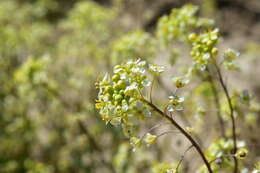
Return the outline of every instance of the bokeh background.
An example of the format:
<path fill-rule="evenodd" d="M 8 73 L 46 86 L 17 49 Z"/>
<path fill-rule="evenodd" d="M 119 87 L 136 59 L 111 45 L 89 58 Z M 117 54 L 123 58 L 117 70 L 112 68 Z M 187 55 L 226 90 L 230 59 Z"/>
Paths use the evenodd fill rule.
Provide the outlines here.
<path fill-rule="evenodd" d="M 239 72 L 232 72 L 225 76 L 230 88 L 240 89 L 248 89 L 256 102 L 260 100 L 260 0 L 106 0 L 0 0 L 0 129 L 0 173 L 125 173 L 156 172 L 154 167 L 162 162 L 176 163 L 185 149 L 188 145 L 181 135 L 171 135 L 163 136 L 158 143 L 148 148 L 133 153 L 128 140 L 123 134 L 120 128 L 116 128 L 102 121 L 95 107 L 95 100 L 97 96 L 97 90 L 95 84 L 106 71 L 111 71 L 113 65 L 131 58 L 142 58 L 165 65 L 170 71 L 162 82 L 162 86 L 157 85 L 158 92 L 154 93 L 155 98 L 167 100 L 167 96 L 173 89 L 172 84 L 167 78 L 181 71 L 181 67 L 190 63 L 188 56 L 188 49 L 179 44 L 174 45 L 181 51 L 157 51 L 154 42 L 154 35 L 159 18 L 170 13 L 172 9 L 181 7 L 188 2 L 199 6 L 199 16 L 215 19 L 215 25 L 220 29 L 222 37 L 219 49 L 231 47 L 241 52 L 238 62 L 241 68 Z M 251 151 L 245 164 L 250 170 L 260 157 L 260 124 L 259 109 L 256 105 L 255 111 L 248 116 L 243 114 L 238 121 L 239 131 L 239 137 L 247 143 Z M 203 143 L 207 146 L 218 134 L 214 119 L 207 117 L 205 121 L 188 116 L 182 117 L 179 121 L 183 124 L 188 124 L 192 121 L 199 121 L 199 134 Z M 193 151 L 186 155 L 184 162 L 184 172 L 192 172 L 202 162 Z M 141 127 L 144 131 L 160 120 L 156 118 Z M 195 91 L 207 93 L 207 88 L 201 86 Z"/>

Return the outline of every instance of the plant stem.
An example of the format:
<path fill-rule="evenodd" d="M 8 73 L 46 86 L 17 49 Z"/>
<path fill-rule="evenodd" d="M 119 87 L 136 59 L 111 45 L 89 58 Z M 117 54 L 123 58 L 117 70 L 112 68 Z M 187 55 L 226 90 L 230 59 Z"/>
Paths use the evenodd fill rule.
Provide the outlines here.
<path fill-rule="evenodd" d="M 190 146 L 186 149 L 181 157 L 181 158 L 178 163 L 175 170 L 176 170 L 176 173 L 180 172 L 178 170 L 181 164 L 184 159 L 185 155 L 193 146 L 192 144 L 191 146 Z"/>
<path fill-rule="evenodd" d="M 212 91 L 213 92 L 214 100 L 216 106 L 217 112 L 217 116 L 219 123 L 221 134 L 222 137 L 226 139 L 225 128 L 225 124 L 223 118 L 221 117 L 220 110 L 220 101 L 217 89 L 215 85 L 215 83 L 211 74 L 210 70 L 207 67 L 208 74 L 209 72 L 208 77 L 208 81 L 210 82 Z"/>
<path fill-rule="evenodd" d="M 148 105 L 155 111 L 163 117 L 170 121 L 171 123 L 172 124 L 187 138 L 196 149 L 199 154 L 204 162 L 209 172 L 209 173 L 213 173 L 213 172 L 210 165 L 203 152 L 202 151 L 202 150 L 195 140 L 193 139 L 191 135 L 184 130 L 176 121 L 167 115 L 156 106 L 152 103 L 148 101 L 147 100 L 142 98 L 141 101 L 147 104 Z"/>
<path fill-rule="evenodd" d="M 233 149 L 233 153 L 231 154 L 236 154 L 237 150 L 237 144 L 236 127 L 234 114 L 234 110 L 231 100 L 231 98 L 228 91 L 227 87 L 224 82 L 222 74 L 220 70 L 220 69 L 216 63 L 214 63 L 215 67 L 216 67 L 217 73 L 218 74 L 220 83 L 224 91 L 226 98 L 227 99 L 230 111 L 230 113 L 232 124 L 232 135 L 234 148 Z M 234 173 L 237 173 L 238 171 L 238 161 L 236 157 L 234 155 L 233 159 L 234 157 Z"/>
<path fill-rule="evenodd" d="M 153 103 L 152 95 L 154 82 L 155 82 L 155 78 L 153 78 L 150 91 L 150 102 Z"/>

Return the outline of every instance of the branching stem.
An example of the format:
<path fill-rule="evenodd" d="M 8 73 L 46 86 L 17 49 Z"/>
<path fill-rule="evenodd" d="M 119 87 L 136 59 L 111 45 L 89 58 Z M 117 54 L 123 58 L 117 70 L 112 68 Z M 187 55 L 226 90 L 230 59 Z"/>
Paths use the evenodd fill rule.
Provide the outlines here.
<path fill-rule="evenodd" d="M 153 92 L 153 88 L 155 80 L 155 78 L 153 78 L 151 85 L 150 91 L 149 96 L 150 94 L 150 102 L 153 103 L 152 92 Z"/>
<path fill-rule="evenodd" d="M 179 167 L 184 159 L 185 155 L 193 146 L 192 144 L 191 146 L 190 146 L 186 149 L 181 157 L 181 158 L 178 163 L 176 169 L 176 173 L 178 173 L 178 171 Z"/>
<path fill-rule="evenodd" d="M 230 111 L 230 115 L 232 123 L 232 135 L 234 148 L 233 149 L 233 153 L 231 154 L 236 154 L 237 150 L 237 142 L 236 127 L 234 114 L 234 110 L 231 100 L 231 98 L 228 91 L 226 84 L 224 82 L 223 77 L 221 71 L 219 67 L 215 62 L 214 64 L 216 68 L 220 83 L 224 91 L 226 98 L 227 99 Z M 234 161 L 234 173 L 237 173 L 238 171 L 238 161 L 236 157 L 235 156 L 233 157 Z"/>
<path fill-rule="evenodd" d="M 210 70 L 207 67 L 208 75 L 208 80 L 210 83 L 213 94 L 214 100 L 217 110 L 217 116 L 219 123 L 221 134 L 222 137 L 225 138 L 226 138 L 225 129 L 225 124 L 223 118 L 221 117 L 220 110 L 220 102 L 219 95 L 217 89 L 215 85 L 215 83 L 211 74 Z"/>
<path fill-rule="evenodd" d="M 199 145 L 197 143 L 188 132 L 185 131 L 174 119 L 170 117 L 158 108 L 157 106 L 145 99 L 141 99 L 140 101 L 141 101 L 148 105 L 155 111 L 160 115 L 165 118 L 169 121 L 171 122 L 171 124 L 177 128 L 191 143 L 195 148 L 201 157 L 205 164 L 209 172 L 209 173 L 213 173 L 213 172 L 210 165 L 203 152 Z"/>

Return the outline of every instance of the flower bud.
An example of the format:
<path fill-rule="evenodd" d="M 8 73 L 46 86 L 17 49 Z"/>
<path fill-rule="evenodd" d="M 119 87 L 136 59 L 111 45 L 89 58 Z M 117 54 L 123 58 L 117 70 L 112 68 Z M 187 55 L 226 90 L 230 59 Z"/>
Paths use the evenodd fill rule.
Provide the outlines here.
<path fill-rule="evenodd" d="M 156 141 L 157 137 L 158 136 L 152 135 L 149 133 L 148 132 L 144 140 L 145 142 L 148 146 L 155 143 Z"/>
<path fill-rule="evenodd" d="M 188 38 L 190 41 L 194 41 L 197 37 L 198 36 L 194 33 L 191 33 L 188 37 Z"/>
<path fill-rule="evenodd" d="M 242 149 L 239 149 L 235 155 L 235 157 L 237 157 L 239 159 L 245 159 L 246 155 L 247 157 L 248 151 L 248 150 L 244 148 L 240 148 Z"/>
<path fill-rule="evenodd" d="M 218 53 L 218 48 L 214 47 L 211 51 L 211 52 L 213 55 L 217 55 Z"/>

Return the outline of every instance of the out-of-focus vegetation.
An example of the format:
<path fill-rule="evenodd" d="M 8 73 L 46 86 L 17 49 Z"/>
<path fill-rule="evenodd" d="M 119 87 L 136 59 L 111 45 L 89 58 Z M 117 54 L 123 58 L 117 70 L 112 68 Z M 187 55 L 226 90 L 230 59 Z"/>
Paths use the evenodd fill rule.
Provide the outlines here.
<path fill-rule="evenodd" d="M 187 81 L 182 78 L 169 79 L 192 71 L 187 68 L 194 62 L 200 69 L 205 69 L 208 62 L 196 55 L 215 54 L 213 49 L 207 50 L 198 49 L 198 45 L 205 46 L 203 39 L 219 31 L 212 28 L 219 26 L 224 36 L 217 41 L 222 43 L 222 39 L 228 41 L 217 48 L 225 53 L 223 64 L 227 69 L 236 70 L 240 67 L 240 72 L 228 72 L 223 74 L 232 98 L 237 126 L 238 147 L 246 147 L 249 152 L 244 160 L 239 160 L 239 170 L 244 173 L 259 169 L 260 145 L 259 132 L 260 112 L 259 97 L 260 84 L 258 80 L 259 48 L 260 42 L 258 38 L 257 21 L 260 9 L 258 0 L 248 2 L 234 1 L 235 6 L 231 8 L 230 2 L 214 0 L 195 2 L 201 8 L 191 5 L 187 5 L 180 9 L 171 11 L 173 7 L 181 7 L 184 2 L 133 0 L 89 1 L 71 0 L 67 1 L 57 0 L 0 0 L 0 7 L 0 125 L 0 172 L 7 173 L 100 173 L 137 173 L 142 172 L 165 173 L 174 172 L 184 152 L 190 145 L 180 134 L 172 134 L 164 135 L 155 141 L 154 135 L 169 130 L 170 126 L 162 124 L 161 128 L 146 136 L 146 141 L 151 147 L 141 147 L 134 153 L 132 144 L 138 145 L 138 138 L 133 138 L 130 144 L 125 134 L 129 137 L 133 136 L 132 131 L 138 130 L 140 134 L 145 134 L 149 128 L 161 122 L 160 118 L 152 114 L 145 105 L 133 110 L 139 113 L 141 119 L 146 119 L 138 127 L 132 126 L 138 120 L 129 118 L 131 123 L 125 124 L 123 132 L 120 128 L 114 128 L 108 121 L 111 117 L 100 116 L 95 106 L 98 91 L 94 83 L 101 80 L 105 72 L 111 72 L 114 65 L 124 63 L 131 59 L 143 59 L 151 64 L 155 63 L 166 66 L 168 72 L 161 76 L 155 76 L 153 98 L 155 103 L 161 106 L 168 102 L 167 96 L 174 92 L 175 86 L 183 86 Z M 182 93 L 186 100 L 183 105 L 184 111 L 176 115 L 176 119 L 190 132 L 194 131 L 193 135 L 206 153 L 206 157 L 211 160 L 223 156 L 220 164 L 220 159 L 213 163 L 215 172 L 228 171 L 233 165 L 233 159 L 224 155 L 229 155 L 233 147 L 229 108 L 225 97 L 215 78 L 197 72 L 190 87 L 183 89 Z M 195 150 L 191 149 L 185 156 L 179 169 L 183 172 L 194 172 L 202 163 Z M 230 20 L 234 20 L 238 29 L 228 28 L 220 23 L 227 13 L 225 6 L 232 11 L 245 8 L 245 20 L 240 21 L 237 16 L 230 16 Z M 250 32 L 244 26 L 248 25 L 247 21 L 256 24 L 249 38 L 242 34 Z M 200 32 L 206 30 L 210 31 L 193 40 L 191 32 Z M 162 72 L 161 66 L 150 65 L 154 75 Z M 139 87 L 148 85 L 149 81 L 135 77 L 136 82 L 140 82 Z M 234 47 L 240 50 L 240 58 L 233 60 L 237 53 L 225 47 Z M 220 127 L 217 118 L 219 114 L 225 126 L 224 132 Z M 211 103 L 217 94 L 219 98 L 219 104 Z M 214 40 L 209 45 L 213 48 L 217 47 Z M 118 119 L 114 119 L 112 124 L 119 124 Z M 116 99 L 122 103 L 120 95 Z M 217 84 L 216 88 L 212 87 L 212 83 Z M 192 48 L 192 59 L 189 54 Z M 215 17 L 215 25 L 211 17 Z M 102 119 L 107 120 L 107 126 Z"/>

